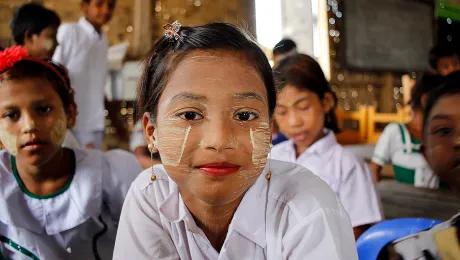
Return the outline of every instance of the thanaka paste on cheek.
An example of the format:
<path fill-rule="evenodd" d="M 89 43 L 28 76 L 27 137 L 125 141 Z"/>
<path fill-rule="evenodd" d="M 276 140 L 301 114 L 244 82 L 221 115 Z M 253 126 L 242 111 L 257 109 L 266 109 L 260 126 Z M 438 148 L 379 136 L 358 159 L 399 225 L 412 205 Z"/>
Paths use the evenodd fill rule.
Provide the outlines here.
<path fill-rule="evenodd" d="M 0 139 L 3 145 L 9 152 L 11 154 L 15 157 L 18 153 L 17 146 L 17 136 L 10 134 L 9 132 L 2 128 L 0 128 Z"/>
<path fill-rule="evenodd" d="M 180 164 L 184 152 L 185 146 L 192 126 L 188 126 L 188 128 L 184 129 L 177 130 L 177 137 L 171 137 L 161 138 L 161 131 L 158 132 L 158 138 L 155 138 L 155 141 L 158 146 L 158 150 L 162 151 L 161 156 L 162 162 L 164 165 L 177 166 Z M 180 150 L 177 150 L 178 147 L 177 142 L 182 142 L 181 147 L 180 145 Z"/>
<path fill-rule="evenodd" d="M 65 120 L 59 119 L 58 119 L 52 127 L 50 135 L 51 140 L 55 145 L 60 146 L 61 146 L 64 141 L 66 134 L 67 129 Z"/>
<path fill-rule="evenodd" d="M 54 44 L 52 40 L 48 39 L 43 41 L 43 46 L 42 44 L 43 48 L 47 51 L 51 51 L 53 48 Z"/>
<path fill-rule="evenodd" d="M 257 166 L 263 167 L 267 160 L 267 156 L 269 152 L 270 146 L 270 136 L 271 134 L 270 129 L 270 125 L 265 122 L 259 123 L 259 127 L 254 130 L 251 126 L 250 130 L 250 134 L 251 142 L 253 148 L 252 157 L 252 162 Z"/>

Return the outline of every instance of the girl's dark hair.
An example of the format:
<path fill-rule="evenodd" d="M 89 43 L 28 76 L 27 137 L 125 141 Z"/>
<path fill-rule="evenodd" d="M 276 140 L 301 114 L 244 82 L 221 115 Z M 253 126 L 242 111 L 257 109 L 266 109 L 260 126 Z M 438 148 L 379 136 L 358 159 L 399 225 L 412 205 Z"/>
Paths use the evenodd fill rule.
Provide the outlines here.
<path fill-rule="evenodd" d="M 412 109 L 419 109 L 423 110 L 422 99 L 423 96 L 428 93 L 436 87 L 442 84 L 443 78 L 442 76 L 433 74 L 423 74 L 421 78 L 417 80 L 416 84 L 415 85 L 411 90 L 411 99 L 408 104 L 411 105 Z"/>
<path fill-rule="evenodd" d="M 50 62 L 49 61 L 49 65 L 53 66 L 61 75 L 60 76 L 50 68 L 45 65 L 29 60 L 20 60 L 14 64 L 14 66 L 4 71 L 0 72 L 0 81 L 13 80 L 22 80 L 28 78 L 43 78 L 49 80 L 60 97 L 66 110 L 72 105 L 75 105 L 74 96 L 73 91 L 70 86 L 70 81 L 66 69 L 60 65 Z"/>
<path fill-rule="evenodd" d="M 178 40 L 170 40 L 164 36 L 158 40 L 144 60 L 144 69 L 141 77 L 137 95 L 138 102 L 137 107 L 139 117 L 145 112 L 150 112 L 152 121 L 156 121 L 158 103 L 161 95 L 168 81 L 170 76 L 176 67 L 188 53 L 201 50 L 206 51 L 227 51 L 242 55 L 244 62 L 250 65 L 260 76 L 264 83 L 267 93 L 270 119 L 276 105 L 276 91 L 272 71 L 267 58 L 256 42 L 240 29 L 233 25 L 224 23 L 213 23 L 201 26 L 193 27 L 182 26 L 178 34 L 181 36 Z"/>
<path fill-rule="evenodd" d="M 429 119 L 430 113 L 433 108 L 440 99 L 445 96 L 448 96 L 460 93 L 460 71 L 457 71 L 450 74 L 444 78 L 444 84 L 435 88 L 429 93 L 425 107 L 424 111 L 423 120 L 423 134 L 425 134 L 427 124 Z"/>
<path fill-rule="evenodd" d="M 330 93 L 334 99 L 334 106 L 325 116 L 325 123 L 324 127 L 328 128 L 336 133 L 340 132 L 335 111 L 337 104 L 337 97 L 331 89 L 327 80 L 319 64 L 314 59 L 307 55 L 303 54 L 298 54 L 282 60 L 280 64 L 276 69 L 274 73 L 278 89 L 283 89 L 286 85 L 290 85 L 294 86 L 300 90 L 307 90 L 317 94 L 321 101 L 324 99 L 326 93 Z"/>
<path fill-rule="evenodd" d="M 454 55 L 458 55 L 454 44 L 450 42 L 440 42 L 432 47 L 429 52 L 429 56 L 428 60 L 429 64 L 432 69 L 437 70 L 437 63 L 440 58 L 453 56 Z"/>
<path fill-rule="evenodd" d="M 35 34 L 38 35 L 46 28 L 49 27 L 58 28 L 61 22 L 61 21 L 57 13 L 38 4 L 30 3 L 31 4 L 26 4 L 16 9 L 13 19 L 10 25 L 15 42 L 19 45 L 24 45 L 24 41 L 27 31 L 31 35 Z"/>

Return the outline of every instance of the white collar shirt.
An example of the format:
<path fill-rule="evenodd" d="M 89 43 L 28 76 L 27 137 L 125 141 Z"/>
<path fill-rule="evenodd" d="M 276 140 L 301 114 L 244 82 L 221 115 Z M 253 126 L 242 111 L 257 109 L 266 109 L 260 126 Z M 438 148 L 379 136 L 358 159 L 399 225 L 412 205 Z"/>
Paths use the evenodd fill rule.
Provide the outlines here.
<path fill-rule="evenodd" d="M 57 37 L 59 45 L 52 59 L 66 66 L 69 72 L 72 87 L 75 91 L 75 99 L 78 106 L 78 112 L 75 129 L 82 131 L 99 131 L 103 130 L 105 125 L 104 104 L 104 91 L 108 70 L 108 62 L 107 58 L 108 46 L 108 41 L 106 36 L 103 32 L 98 33 L 92 25 L 83 17 L 76 23 L 67 23 L 60 26 L 58 30 Z"/>
<path fill-rule="evenodd" d="M 293 140 L 288 140 L 273 147 L 270 155 L 272 159 L 290 162 L 300 164 L 313 172 L 326 182 L 332 189 L 340 199 L 345 209 L 350 216 L 353 227 L 375 223 L 381 221 L 383 217 L 380 201 L 369 167 L 361 160 L 351 152 L 343 148 L 337 141 L 333 132 L 325 129 L 325 136 L 313 144 L 305 151 L 296 158 L 295 144 Z"/>
<path fill-rule="evenodd" d="M 220 252 L 214 249 L 202 230 L 198 227 L 183 201 L 176 185 L 168 176 L 163 166 L 159 164 L 153 168 L 157 177 L 155 181 L 151 181 L 151 169 L 145 170 L 136 180 L 129 191 L 123 207 L 114 253 L 114 259 L 161 259 L 202 260 L 246 259 L 250 260 L 261 259 L 357 259 L 355 243 L 349 218 L 338 199 L 324 182 L 306 169 L 294 164 L 271 160 L 270 170 L 271 178 L 268 182 L 264 176 L 268 171 L 268 166 L 244 196 L 234 215 L 228 230 L 226 239 Z"/>

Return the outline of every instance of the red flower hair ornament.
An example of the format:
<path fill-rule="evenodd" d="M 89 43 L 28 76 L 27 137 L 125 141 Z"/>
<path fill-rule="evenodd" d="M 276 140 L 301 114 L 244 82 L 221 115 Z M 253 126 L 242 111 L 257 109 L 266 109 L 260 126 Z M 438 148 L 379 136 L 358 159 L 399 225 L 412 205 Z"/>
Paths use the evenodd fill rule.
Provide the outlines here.
<path fill-rule="evenodd" d="M 8 48 L 3 51 L 0 51 L 0 72 L 4 71 L 14 66 L 15 63 L 28 57 L 28 53 L 26 49 L 24 47 L 18 46 L 14 46 L 9 48 Z"/>

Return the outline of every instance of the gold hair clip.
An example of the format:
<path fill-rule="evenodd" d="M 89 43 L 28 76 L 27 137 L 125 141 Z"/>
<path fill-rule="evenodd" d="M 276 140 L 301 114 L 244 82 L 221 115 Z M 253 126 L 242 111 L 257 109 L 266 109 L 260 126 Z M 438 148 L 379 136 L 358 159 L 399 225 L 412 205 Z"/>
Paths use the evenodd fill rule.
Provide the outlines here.
<path fill-rule="evenodd" d="M 179 35 L 179 31 L 182 25 L 181 24 L 179 21 L 175 21 L 174 23 L 170 24 L 169 23 L 163 26 L 163 27 L 165 30 L 164 36 L 169 39 L 173 40 L 177 40 L 182 37 Z"/>

